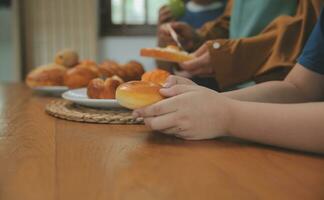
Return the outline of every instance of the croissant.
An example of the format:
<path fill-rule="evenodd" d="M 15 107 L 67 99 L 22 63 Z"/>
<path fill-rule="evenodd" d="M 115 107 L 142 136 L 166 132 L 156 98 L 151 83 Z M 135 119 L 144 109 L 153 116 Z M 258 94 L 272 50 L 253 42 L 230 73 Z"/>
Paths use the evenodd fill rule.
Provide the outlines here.
<path fill-rule="evenodd" d="M 170 74 L 170 73 L 164 70 L 159 69 L 155 69 L 155 70 L 147 72 L 143 74 L 141 80 L 143 81 L 156 83 L 162 85 L 164 84 Z"/>
<path fill-rule="evenodd" d="M 111 60 L 108 60 L 99 65 L 99 69 L 102 75 L 106 77 L 111 77 L 114 75 L 116 75 L 122 79 L 127 82 L 127 81 L 136 80 L 140 80 L 141 77 L 144 72 L 143 66 L 138 62 L 136 61 L 131 61 L 124 65 L 121 65 L 116 62 Z"/>
<path fill-rule="evenodd" d="M 65 72 L 66 74 L 66 69 L 64 66 L 56 64 L 47 64 L 49 65 L 44 65 L 37 68 L 30 72 L 27 76 L 26 80 L 26 84 L 31 88 L 39 87 L 44 86 L 62 86 L 63 84 L 63 79 Z"/>
<path fill-rule="evenodd" d="M 117 76 L 112 76 L 114 77 L 108 78 L 105 80 L 98 78 L 91 80 L 87 88 L 87 94 L 89 98 L 94 99 L 115 99 L 115 95 L 117 87 L 124 82 L 122 79 Z"/>
<path fill-rule="evenodd" d="M 100 76 L 100 72 L 95 62 L 87 60 L 85 60 L 75 67 L 68 70 L 65 75 L 64 78 L 64 84 L 71 89 L 76 88 L 86 87 L 92 79 L 96 78 Z"/>

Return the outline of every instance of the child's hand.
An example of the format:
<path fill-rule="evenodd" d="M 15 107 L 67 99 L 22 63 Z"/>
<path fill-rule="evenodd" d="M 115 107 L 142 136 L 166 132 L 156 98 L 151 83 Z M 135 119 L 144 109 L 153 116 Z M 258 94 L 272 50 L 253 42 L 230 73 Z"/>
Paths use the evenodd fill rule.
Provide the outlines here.
<path fill-rule="evenodd" d="M 230 108 L 233 100 L 230 100 L 209 89 L 195 85 L 175 85 L 169 88 L 164 88 L 159 91 L 165 96 L 170 97 L 155 104 L 142 109 L 135 110 L 133 114 L 136 117 L 144 117 L 145 124 L 149 127 L 153 129 L 167 134 L 171 134 L 186 139 L 191 140 L 208 139 L 226 135 L 228 133 L 228 129 L 231 117 Z"/>
<path fill-rule="evenodd" d="M 210 54 L 208 49 L 208 45 L 206 43 L 203 45 L 195 52 L 193 54 L 196 58 L 194 59 L 180 64 L 181 69 L 186 71 L 192 75 L 195 76 L 199 76 L 204 77 L 213 76 L 214 72 L 214 67 L 211 63 L 211 59 Z"/>

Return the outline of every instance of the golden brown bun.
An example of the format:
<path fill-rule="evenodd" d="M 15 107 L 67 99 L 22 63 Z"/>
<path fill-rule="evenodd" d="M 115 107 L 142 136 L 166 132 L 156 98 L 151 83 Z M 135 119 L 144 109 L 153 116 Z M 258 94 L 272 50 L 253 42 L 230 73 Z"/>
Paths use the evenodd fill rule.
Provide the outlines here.
<path fill-rule="evenodd" d="M 62 65 L 69 68 L 73 67 L 77 65 L 79 61 L 79 57 L 76 51 L 70 49 L 66 49 L 57 53 L 54 59 L 55 63 Z"/>
<path fill-rule="evenodd" d="M 31 88 L 39 87 L 44 86 L 62 86 L 63 84 L 63 79 L 64 75 L 66 72 L 66 68 L 63 66 L 56 64 L 47 64 L 49 65 L 44 65 L 37 68 L 30 72 L 27 76 L 26 80 L 26 84 Z"/>
<path fill-rule="evenodd" d="M 160 94 L 159 90 L 161 89 L 161 86 L 157 84 L 151 82 L 137 81 L 132 81 L 123 84 L 118 87 L 116 93 L 116 98 L 120 105 L 130 109 L 136 109 L 144 107 L 155 103 L 165 98 Z"/>
<path fill-rule="evenodd" d="M 180 63 L 191 60 L 194 58 L 193 56 L 184 51 L 180 51 L 178 47 L 174 46 L 169 46 L 165 48 L 145 48 L 141 49 L 140 54 L 142 56 L 154 58 L 158 60 Z"/>
<path fill-rule="evenodd" d="M 72 89 L 77 88 L 86 87 L 92 79 L 96 78 L 100 76 L 100 73 L 96 63 L 95 62 L 86 60 L 86 61 L 81 62 L 80 64 L 73 68 L 69 69 L 66 73 L 64 77 L 64 84 L 68 87 Z"/>
<path fill-rule="evenodd" d="M 91 80 L 88 86 L 87 90 L 87 94 L 89 98 L 94 99 L 115 99 L 116 90 L 119 85 L 123 83 L 123 81 L 118 77 L 116 76 L 112 76 L 114 77 L 108 78 L 105 81 L 99 78 L 98 78 Z"/>
<path fill-rule="evenodd" d="M 143 66 L 138 62 L 134 61 L 131 61 L 124 65 L 121 65 L 116 62 L 111 60 L 108 60 L 99 65 L 100 73 L 106 77 L 111 77 L 115 75 L 116 75 L 123 79 L 124 81 L 139 80 L 144 72 Z"/>
<path fill-rule="evenodd" d="M 153 82 L 162 85 L 164 84 L 170 74 L 170 73 L 164 70 L 159 69 L 155 69 L 155 70 L 147 72 L 143 74 L 141 80 L 144 81 L 149 82 Z"/>

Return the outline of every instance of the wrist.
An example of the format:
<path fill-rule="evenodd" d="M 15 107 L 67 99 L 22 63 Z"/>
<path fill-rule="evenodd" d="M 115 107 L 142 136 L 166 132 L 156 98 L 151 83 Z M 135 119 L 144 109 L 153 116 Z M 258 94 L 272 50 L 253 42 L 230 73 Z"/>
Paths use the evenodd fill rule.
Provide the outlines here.
<path fill-rule="evenodd" d="M 226 126 L 226 136 L 235 136 L 236 132 L 236 127 L 238 123 L 236 122 L 240 119 L 238 119 L 238 115 L 239 107 L 242 106 L 240 101 L 228 98 L 226 98 L 227 102 L 227 107 L 226 112 L 227 112 L 226 116 L 227 120 L 225 124 Z"/>

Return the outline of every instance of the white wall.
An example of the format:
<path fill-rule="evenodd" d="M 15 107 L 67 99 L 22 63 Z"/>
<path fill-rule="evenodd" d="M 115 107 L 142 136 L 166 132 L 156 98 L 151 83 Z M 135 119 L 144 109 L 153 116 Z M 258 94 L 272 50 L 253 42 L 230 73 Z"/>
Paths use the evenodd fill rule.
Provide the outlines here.
<path fill-rule="evenodd" d="M 154 60 L 149 58 L 140 57 L 139 53 L 141 48 L 148 47 L 156 47 L 156 38 L 153 36 L 144 36 L 138 37 L 140 36 L 133 37 L 111 36 L 109 37 L 104 37 L 99 40 L 99 60 L 100 62 L 106 59 L 112 59 L 118 62 L 125 63 L 132 59 L 137 60 L 143 64 L 146 70 L 152 69 L 156 67 Z"/>

